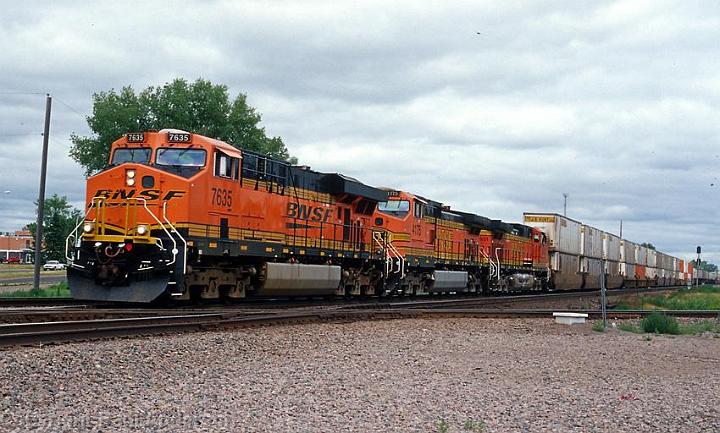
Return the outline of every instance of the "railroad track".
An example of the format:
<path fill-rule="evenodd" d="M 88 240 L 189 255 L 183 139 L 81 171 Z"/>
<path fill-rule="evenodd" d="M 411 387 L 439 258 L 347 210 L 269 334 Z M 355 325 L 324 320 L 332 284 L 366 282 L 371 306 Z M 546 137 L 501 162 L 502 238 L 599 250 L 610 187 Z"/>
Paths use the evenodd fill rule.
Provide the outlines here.
<path fill-rule="evenodd" d="M 169 311 L 195 309 L 232 308 L 295 308 L 304 306 L 313 307 L 320 305 L 330 305 L 351 308 L 364 308 L 371 305 L 377 306 L 379 304 L 395 305 L 404 303 L 418 305 L 423 304 L 432 305 L 460 303 L 485 302 L 497 303 L 509 301 L 562 298 L 590 296 L 599 294 L 599 290 L 575 290 L 568 291 L 519 295 L 500 295 L 496 294 L 479 296 L 461 295 L 445 295 L 441 298 L 435 297 L 423 297 L 410 300 L 406 297 L 398 298 L 379 298 L 344 300 L 340 298 L 331 301 L 316 299 L 248 299 L 241 302 L 226 305 L 218 303 L 209 303 L 203 306 L 168 306 L 160 308 L 153 306 L 143 306 L 131 307 L 138 309 L 163 309 Z M 118 304 L 103 302 L 96 302 L 78 301 L 71 298 L 39 298 L 35 297 L 17 298 L 6 298 L 0 297 L 0 313 L 6 309 L 29 307 L 107 308 L 128 309 L 127 304 Z M 670 286 L 666 287 L 640 288 L 629 288 L 608 290 L 606 295 L 611 296 L 626 294 L 635 294 L 682 289 L 686 286 Z"/>
<path fill-rule="evenodd" d="M 319 322 L 349 322 L 363 320 L 382 320 L 412 318 L 444 317 L 503 318 L 534 317 L 552 317 L 553 309 L 510 309 L 457 307 L 453 308 L 399 308 L 331 310 L 324 309 L 287 311 L 278 311 L 187 314 L 164 316 L 49 322 L 19 323 L 0 325 L 0 346 L 32 345 L 100 339 L 105 338 L 178 333 L 235 328 L 253 326 Z M 662 311 L 665 314 L 682 317 L 718 317 L 719 311 L 715 310 L 694 311 L 686 310 Z M 617 319 L 638 318 L 653 312 L 649 310 L 624 310 L 622 311 L 608 311 L 608 317 Z M 591 318 L 601 318 L 601 310 L 572 310 L 569 312 L 586 313 Z"/>
<path fill-rule="evenodd" d="M 13 303 L 0 309 L 0 323 L 37 322 L 49 322 L 53 321 L 107 319 L 212 313 L 235 314 L 247 312 L 256 314 L 265 311 L 299 311 L 304 309 L 351 310 L 415 308 L 468 307 L 482 307 L 509 308 L 513 305 L 545 302 L 546 307 L 548 302 L 575 299 L 585 299 L 589 301 L 597 301 L 598 295 L 597 291 L 562 291 L 564 292 L 530 294 L 524 295 L 493 295 L 476 297 L 463 295 L 438 297 L 406 298 L 376 298 L 364 300 L 335 300 L 331 301 L 309 300 L 254 300 L 247 302 L 227 305 L 209 304 L 204 306 L 160 307 L 142 306 L 132 307 L 122 304 L 118 305 L 97 303 L 83 304 L 62 302 L 58 305 L 51 304 L 27 306 Z M 614 296 L 672 290 L 674 287 L 655 289 L 617 289 L 608 291 L 608 297 Z M 557 305 L 550 305 L 555 308 L 562 308 Z"/>

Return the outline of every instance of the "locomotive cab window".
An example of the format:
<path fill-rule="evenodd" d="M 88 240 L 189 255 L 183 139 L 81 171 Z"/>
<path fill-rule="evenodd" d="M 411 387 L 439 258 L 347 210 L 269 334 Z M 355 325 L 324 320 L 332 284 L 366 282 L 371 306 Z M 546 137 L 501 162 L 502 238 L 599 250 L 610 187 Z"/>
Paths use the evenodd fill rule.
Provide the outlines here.
<path fill-rule="evenodd" d="M 422 203 L 416 200 L 414 203 L 414 217 L 417 218 L 422 218 L 425 214 L 425 205 Z"/>
<path fill-rule="evenodd" d="M 221 152 L 217 151 L 215 153 L 214 176 L 221 177 L 231 179 L 238 179 L 239 175 L 239 158 L 231 157 Z"/>
<path fill-rule="evenodd" d="M 119 165 L 128 162 L 132 162 L 145 164 L 150 161 L 151 149 L 147 148 L 134 148 L 130 147 L 128 148 L 119 148 L 115 150 L 111 161 L 111 165 Z"/>
<path fill-rule="evenodd" d="M 410 202 L 406 200 L 392 200 L 378 203 L 378 211 L 388 215 L 400 218 L 404 218 L 408 213 L 410 209 Z"/>
<path fill-rule="evenodd" d="M 168 171 L 183 177 L 189 178 L 200 172 L 205 165 L 207 152 L 203 149 L 188 147 L 190 148 L 161 148 L 157 150 L 155 164 L 164 171 Z"/>
<path fill-rule="evenodd" d="M 206 152 L 204 149 L 182 148 L 162 148 L 157 151 L 156 164 L 165 166 L 188 167 L 201 167 L 205 165 Z"/>

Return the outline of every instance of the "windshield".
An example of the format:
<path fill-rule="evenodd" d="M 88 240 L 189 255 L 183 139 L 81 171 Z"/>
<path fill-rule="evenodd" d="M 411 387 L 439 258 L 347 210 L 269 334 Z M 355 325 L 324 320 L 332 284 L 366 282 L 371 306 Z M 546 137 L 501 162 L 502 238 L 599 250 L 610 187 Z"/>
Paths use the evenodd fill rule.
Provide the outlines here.
<path fill-rule="evenodd" d="M 402 217 L 406 215 L 410 209 L 410 205 L 409 201 L 405 200 L 392 200 L 390 201 L 382 202 L 378 203 L 378 210 L 383 213 L 394 216 L 398 217 Z"/>
<path fill-rule="evenodd" d="M 201 167 L 205 165 L 206 151 L 202 149 L 184 148 L 162 148 L 157 151 L 156 164 L 160 165 L 194 167 Z"/>
<path fill-rule="evenodd" d="M 147 163 L 150 161 L 151 149 L 147 148 L 119 148 L 114 151 L 113 156 L 111 163 L 113 165 L 117 165 L 128 162 L 143 163 Z"/>

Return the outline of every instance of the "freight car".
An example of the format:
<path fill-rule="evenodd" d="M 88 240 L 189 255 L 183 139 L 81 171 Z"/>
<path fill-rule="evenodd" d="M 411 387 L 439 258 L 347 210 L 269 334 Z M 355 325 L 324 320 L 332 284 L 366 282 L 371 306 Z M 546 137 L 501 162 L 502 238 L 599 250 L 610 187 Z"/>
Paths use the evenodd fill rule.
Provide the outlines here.
<path fill-rule="evenodd" d="M 560 216 L 526 214 L 525 224 L 514 224 L 452 209 L 440 203 L 408 192 L 369 186 L 343 174 L 319 172 L 235 147 L 221 141 L 183 131 L 169 129 L 127 134 L 112 144 L 108 167 L 87 180 L 86 216 L 67 239 L 68 283 L 75 299 L 147 303 L 172 299 L 241 299 L 246 297 L 423 295 L 445 293 L 509 293 L 598 287 L 601 273 L 613 287 L 623 284 L 622 240 Z"/>

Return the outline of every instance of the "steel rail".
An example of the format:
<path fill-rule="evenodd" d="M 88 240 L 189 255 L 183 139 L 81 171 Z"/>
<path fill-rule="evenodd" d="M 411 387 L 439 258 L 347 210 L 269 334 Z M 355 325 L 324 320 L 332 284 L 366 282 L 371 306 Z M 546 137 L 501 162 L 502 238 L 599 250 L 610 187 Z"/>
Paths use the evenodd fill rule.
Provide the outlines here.
<path fill-rule="evenodd" d="M 410 318 L 445 317 L 503 318 L 538 317 L 552 318 L 553 309 L 498 309 L 476 308 L 398 308 L 339 310 L 320 309 L 303 311 L 267 312 L 256 314 L 231 314 L 215 313 L 133 318 L 31 323 L 0 325 L 0 346 L 10 346 L 92 340 L 103 338 L 177 333 L 195 331 L 225 329 L 242 327 L 322 322 L 349 322 L 369 320 L 384 320 Z M 720 311 L 714 310 L 693 311 L 687 310 L 665 310 L 660 313 L 682 317 L 718 317 Z M 610 318 L 638 318 L 655 312 L 650 310 L 609 311 Z M 602 313 L 598 310 L 561 310 L 567 312 L 587 313 L 590 318 L 599 317 Z"/>

